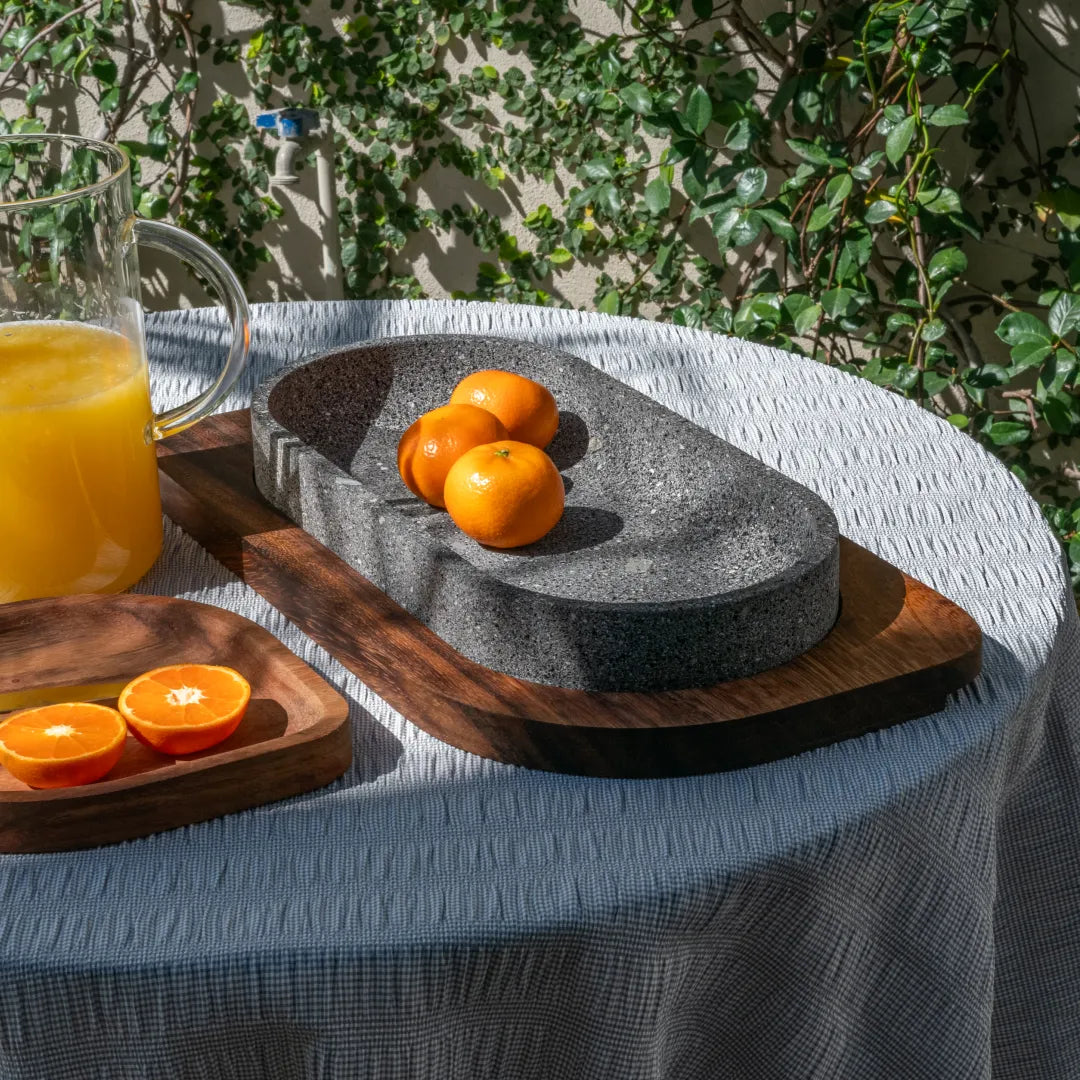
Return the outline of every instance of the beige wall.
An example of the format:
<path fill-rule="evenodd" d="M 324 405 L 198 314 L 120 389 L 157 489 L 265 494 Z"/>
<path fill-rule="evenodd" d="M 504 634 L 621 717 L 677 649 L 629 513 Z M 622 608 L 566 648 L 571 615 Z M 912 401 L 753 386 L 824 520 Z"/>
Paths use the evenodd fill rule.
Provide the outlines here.
<path fill-rule="evenodd" d="M 296 187 L 274 187 L 272 193 L 285 209 L 284 217 L 263 234 L 274 260 L 259 270 L 249 285 L 250 299 L 259 301 L 333 297 L 336 285 L 323 279 L 318 251 L 325 231 L 320 221 L 315 169 L 304 169 Z M 521 217 L 543 201 L 557 208 L 571 181 L 563 175 L 552 188 L 531 179 L 519 184 L 509 176 L 497 192 L 436 166 L 415 187 L 418 204 L 442 206 L 455 202 L 476 203 L 495 213 L 524 241 L 527 237 Z M 487 257 L 462 235 L 425 233 L 414 237 L 396 259 L 398 270 L 412 269 L 430 296 L 444 296 L 474 287 L 477 265 Z M 1022 38 L 1022 56 L 1028 65 L 1037 108 L 1035 120 L 1042 141 L 1060 139 L 1070 127 L 1078 93 L 1077 80 L 1051 62 L 1027 38 Z M 1018 5 L 1021 17 L 1066 58 L 1080 55 L 1080 8 L 1070 0 L 1042 4 L 1029 0 Z M 199 305 L 209 301 L 185 271 L 147 252 L 142 261 L 148 307 Z M 988 281 L 1027 271 L 1027 253 L 1036 249 L 1037 240 L 1020 232 L 1005 238 L 989 237 L 971 271 Z M 263 22 L 260 13 L 243 5 L 212 0 L 195 0 L 192 26 L 211 25 L 215 35 L 246 38 Z M 227 91 L 256 111 L 244 74 L 237 65 L 214 69 L 207 60 L 203 66 L 197 108 L 205 109 L 216 96 Z M 88 96 L 53 101 L 41 114 L 53 129 L 98 133 L 102 124 Z M 591 306 L 597 269 L 574 262 L 560 268 L 553 282 L 553 294 L 576 306 Z M 602 34 L 621 32 L 620 21 L 603 0 L 576 0 L 575 13 L 585 27 Z M 307 10 L 307 17 L 330 33 L 345 17 L 331 13 L 327 0 L 315 0 Z M 446 52 L 449 71 L 471 70 L 480 57 L 457 42 Z M 482 61 L 501 68 L 526 65 L 522 57 L 486 49 Z M 957 180 L 971 169 L 970 156 L 956 139 L 951 165 Z M 746 5 L 751 12 L 775 9 L 778 0 L 754 0 Z M 9 116 L 18 112 L 17 100 L 2 103 Z M 121 133 L 137 139 L 143 135 L 134 125 Z M 994 348 L 993 338 L 980 331 L 982 341 Z M 608 271 L 617 277 L 617 267 L 607 266 Z"/>

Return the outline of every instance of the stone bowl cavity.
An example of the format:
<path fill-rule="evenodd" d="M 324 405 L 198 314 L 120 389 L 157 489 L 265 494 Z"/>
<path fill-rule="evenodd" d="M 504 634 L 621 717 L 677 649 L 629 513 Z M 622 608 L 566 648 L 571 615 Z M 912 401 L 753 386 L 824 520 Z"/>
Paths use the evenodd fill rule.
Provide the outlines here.
<path fill-rule="evenodd" d="M 839 612 L 838 529 L 832 510 L 808 489 L 576 357 L 528 342 L 472 336 L 431 336 L 376 340 L 302 360 L 260 385 L 252 405 L 255 482 L 268 500 L 469 659 L 519 678 L 571 688 L 602 691 L 660 691 L 705 686 L 772 668 L 810 649 L 829 632 Z M 550 534 L 533 545 L 508 552 L 485 548 L 459 532 L 447 514 L 423 504 L 405 488 L 396 469 L 396 446 L 402 432 L 418 415 L 445 402 L 461 377 L 484 367 L 516 371 L 549 387 L 560 409 L 560 427 L 548 451 L 564 478 L 567 492 L 565 516 Z M 348 611 L 327 614 L 347 621 Z"/>

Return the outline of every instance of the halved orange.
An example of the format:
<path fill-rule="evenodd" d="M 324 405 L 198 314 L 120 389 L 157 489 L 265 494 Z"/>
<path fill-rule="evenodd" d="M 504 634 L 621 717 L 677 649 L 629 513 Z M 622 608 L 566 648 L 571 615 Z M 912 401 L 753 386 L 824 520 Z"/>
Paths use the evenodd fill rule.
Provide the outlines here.
<path fill-rule="evenodd" d="M 219 743 L 235 731 L 246 711 L 250 697 L 250 687 L 245 678 L 232 668 L 198 664 L 182 664 L 158 668 L 142 674 L 123 688 L 117 706 L 136 738 L 162 753 L 173 755 L 193 753 Z"/>
<path fill-rule="evenodd" d="M 123 718 L 117 710 L 92 703 L 62 703 L 24 710 L 11 715 L 0 724 L 0 761 L 17 779 L 34 788 L 60 788 L 91 783 L 101 778 L 113 768 L 121 756 L 127 731 Z"/>

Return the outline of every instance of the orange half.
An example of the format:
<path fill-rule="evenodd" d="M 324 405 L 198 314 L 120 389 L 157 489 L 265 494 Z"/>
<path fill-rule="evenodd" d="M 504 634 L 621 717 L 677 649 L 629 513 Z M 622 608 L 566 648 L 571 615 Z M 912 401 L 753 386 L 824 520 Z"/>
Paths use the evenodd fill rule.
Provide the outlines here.
<path fill-rule="evenodd" d="M 119 695 L 118 708 L 135 736 L 147 745 L 165 754 L 182 755 L 206 749 L 224 740 L 236 730 L 246 711 L 250 697 L 250 686 L 242 675 L 229 667 L 195 664 L 182 664 L 158 668 L 145 673 L 128 684 Z"/>
<path fill-rule="evenodd" d="M 58 788 L 88 784 L 100 779 L 114 767 L 122 754 L 127 731 L 123 717 L 115 709 L 91 703 L 61 703 L 16 712 L 0 723 L 0 762 L 18 779 L 33 788 Z"/>

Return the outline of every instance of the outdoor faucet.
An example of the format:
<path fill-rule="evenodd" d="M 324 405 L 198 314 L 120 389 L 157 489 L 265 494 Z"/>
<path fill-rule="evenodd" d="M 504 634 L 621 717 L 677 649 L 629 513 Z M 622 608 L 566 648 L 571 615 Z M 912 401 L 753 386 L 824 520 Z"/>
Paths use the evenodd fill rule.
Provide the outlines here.
<path fill-rule="evenodd" d="M 270 180 L 270 184 L 291 185 L 298 183 L 299 179 L 295 167 L 295 161 L 301 150 L 304 138 L 321 127 L 318 111 L 302 108 L 285 108 L 257 114 L 256 128 L 274 130 L 282 140 L 275 157 L 275 172 Z"/>
<path fill-rule="evenodd" d="M 312 141 L 316 161 L 319 220 L 318 225 L 321 241 L 321 271 L 322 284 L 318 299 L 340 299 L 344 295 L 338 231 L 337 199 L 333 135 L 329 122 L 323 125 L 318 110 L 289 107 L 256 114 L 256 128 L 277 133 L 280 142 L 275 158 L 275 173 L 270 179 L 270 185 L 289 186 L 298 185 L 300 178 L 296 170 L 297 159 L 307 152 L 306 141 L 314 132 L 319 134 Z"/>

